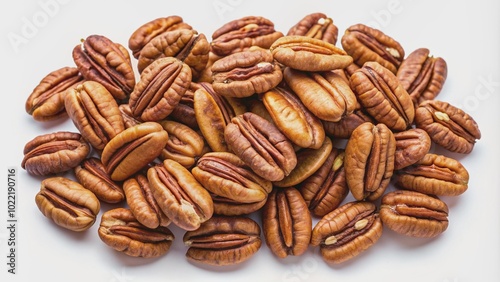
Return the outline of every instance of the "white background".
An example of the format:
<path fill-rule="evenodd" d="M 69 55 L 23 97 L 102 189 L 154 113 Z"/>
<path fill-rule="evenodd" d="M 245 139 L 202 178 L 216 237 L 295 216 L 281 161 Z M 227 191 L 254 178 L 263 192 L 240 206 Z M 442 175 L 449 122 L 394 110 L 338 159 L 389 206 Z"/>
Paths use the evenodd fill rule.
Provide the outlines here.
<path fill-rule="evenodd" d="M 500 80 L 499 58 L 500 6 L 497 1 L 415 1 L 408 0 L 356 1 L 259 1 L 251 0 L 163 1 L 114 1 L 39 0 L 3 2 L 0 12 L 0 44 L 2 53 L 1 76 L 2 170 L 0 196 L 0 281 L 93 281 L 116 282 L 161 281 L 278 281 L 358 281 L 439 282 L 500 281 L 499 156 L 498 135 Z M 448 231 L 433 240 L 402 237 L 385 228 L 377 244 L 354 260 L 338 266 L 327 266 L 313 248 L 303 256 L 280 260 L 273 256 L 265 245 L 248 261 L 238 266 L 215 268 L 191 264 L 184 257 L 186 248 L 182 243 L 182 231 L 172 226 L 176 239 L 167 255 L 156 259 L 131 258 L 113 250 L 101 242 L 97 235 L 98 222 L 86 232 L 76 233 L 59 228 L 40 213 L 33 200 L 42 178 L 30 176 L 20 166 L 24 144 L 38 135 L 63 130 L 76 130 L 69 119 L 47 123 L 36 122 L 24 110 L 24 102 L 33 89 L 46 74 L 63 66 L 74 66 L 70 52 L 80 39 L 92 34 L 101 34 L 126 46 L 131 33 L 141 25 L 156 18 L 177 14 L 210 39 L 213 31 L 228 21 L 249 15 L 263 16 L 273 21 L 276 28 L 284 33 L 306 14 L 321 11 L 332 17 L 339 30 L 339 39 L 347 27 L 353 24 L 362 23 L 377 27 L 400 42 L 408 54 L 416 48 L 428 47 L 433 55 L 442 57 L 448 62 L 448 78 L 438 99 L 460 106 L 475 118 L 483 134 L 470 155 L 451 154 L 437 147 L 432 150 L 458 158 L 470 172 L 469 188 L 462 196 L 442 198 L 450 207 Z M 7 227 L 7 167 L 17 167 L 18 188 L 17 201 L 18 228 L 16 238 L 18 245 L 16 275 L 7 274 L 8 231 Z M 114 206 L 104 204 L 101 210 L 107 210 Z M 12 37 L 22 41 L 13 42 Z"/>

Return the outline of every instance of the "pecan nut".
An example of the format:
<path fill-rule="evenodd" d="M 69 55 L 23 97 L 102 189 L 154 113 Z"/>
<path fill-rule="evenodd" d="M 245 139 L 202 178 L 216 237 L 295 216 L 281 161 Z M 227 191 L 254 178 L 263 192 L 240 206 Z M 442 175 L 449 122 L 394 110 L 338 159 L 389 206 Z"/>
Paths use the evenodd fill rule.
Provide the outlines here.
<path fill-rule="evenodd" d="M 338 36 L 338 27 L 334 24 L 332 19 L 323 13 L 318 12 L 316 13 L 312 13 L 307 15 L 298 22 L 298 23 L 291 27 L 286 35 L 288 36 L 295 35 L 304 36 L 313 38 L 320 39 L 334 45 L 336 44 Z"/>
<path fill-rule="evenodd" d="M 198 158 L 202 155 L 204 148 L 204 140 L 202 136 L 188 126 L 174 121 L 166 120 L 158 122 L 168 134 L 168 140 L 166 145 L 160 156 L 163 159 L 169 159 L 174 160 L 187 168 L 194 166 Z"/>
<path fill-rule="evenodd" d="M 334 138 L 347 139 L 351 136 L 353 130 L 363 123 L 368 122 L 376 123 L 371 116 L 369 116 L 359 105 L 352 113 L 345 116 L 339 121 L 335 122 L 328 121 L 322 120 L 322 121 L 326 135 L 330 136 Z"/>
<path fill-rule="evenodd" d="M 417 128 L 412 128 L 405 131 L 393 133 L 396 141 L 396 148 L 394 160 L 394 169 L 399 170 L 403 168 L 413 164 L 420 160 L 429 152 L 432 142 L 428 134 L 424 130 Z"/>

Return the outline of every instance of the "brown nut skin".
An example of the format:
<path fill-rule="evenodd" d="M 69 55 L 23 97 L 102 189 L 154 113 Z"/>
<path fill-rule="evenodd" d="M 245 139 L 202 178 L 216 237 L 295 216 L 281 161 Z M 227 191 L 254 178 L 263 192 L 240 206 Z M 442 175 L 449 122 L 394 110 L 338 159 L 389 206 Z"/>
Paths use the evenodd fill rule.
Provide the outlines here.
<path fill-rule="evenodd" d="M 348 27 L 342 37 L 341 42 L 343 48 L 353 59 L 355 64 L 361 67 L 367 62 L 373 61 L 380 64 L 394 74 L 396 74 L 399 67 L 405 57 L 405 53 L 403 47 L 396 40 L 377 29 L 359 23 Z"/>
<path fill-rule="evenodd" d="M 351 135 L 353 130 L 357 128 L 360 125 L 365 122 L 369 122 L 376 123 L 376 121 L 363 110 L 358 107 L 352 113 L 347 115 L 337 122 L 333 122 L 322 120 L 323 125 L 326 135 L 333 138 L 348 139 Z"/>
<path fill-rule="evenodd" d="M 413 237 L 430 238 L 436 237 L 447 229 L 448 225 L 448 208 L 446 204 L 436 197 L 413 191 L 400 190 L 387 193 L 382 197 L 380 209 L 380 217 L 384 226 L 400 234 Z"/>
<path fill-rule="evenodd" d="M 198 130 L 199 128 L 196 118 L 194 110 L 194 93 L 198 88 L 198 83 L 191 82 L 190 87 L 185 93 L 177 105 L 169 115 L 168 118 L 170 120 L 176 121 L 186 125 L 194 130 Z"/>
<path fill-rule="evenodd" d="M 310 242 L 312 227 L 312 219 L 306 204 L 299 191 L 293 187 L 273 189 L 262 211 L 262 224 L 265 241 L 273 254 L 280 258 L 284 258 L 288 256 L 299 256 L 306 252 Z"/>
<path fill-rule="evenodd" d="M 280 130 L 284 134 L 295 144 L 303 148 L 307 148 L 318 149 L 324 143 L 325 133 L 321 120 L 310 112 L 293 92 L 281 87 L 277 87 L 262 94 L 262 101 L 274 123 Z"/>
<path fill-rule="evenodd" d="M 383 229 L 382 222 L 376 210 L 376 206 L 374 203 L 362 201 L 354 201 L 343 205 L 322 217 L 312 230 L 311 243 L 312 246 L 319 246 L 322 257 L 328 264 L 338 264 L 353 259 L 368 249 L 376 243 L 382 234 Z"/>
<path fill-rule="evenodd" d="M 293 35 L 297 35 L 320 39 L 334 45 L 336 44 L 338 36 L 338 27 L 334 24 L 332 19 L 323 13 L 317 12 L 306 15 L 298 23 L 291 27 L 286 35 L 289 36 Z"/>
<path fill-rule="evenodd" d="M 89 157 L 81 162 L 81 163 L 73 169 L 78 182 L 91 191 L 97 196 L 99 200 L 109 203 L 118 203 L 125 200 L 125 194 L 120 183 L 113 181 L 108 174 L 105 167 L 99 158 L 93 157 Z"/>
<path fill-rule="evenodd" d="M 132 112 L 128 104 L 120 104 L 118 107 L 122 116 L 125 128 L 128 128 L 136 125 L 142 123 L 142 121 L 133 116 Z"/>
<path fill-rule="evenodd" d="M 427 194 L 439 196 L 457 196 L 463 194 L 468 188 L 469 174 L 465 167 L 457 160 L 446 156 L 428 153 L 421 160 L 410 166 L 404 168 L 396 172 L 396 185 L 402 189 L 411 190 Z"/>
<path fill-rule="evenodd" d="M 257 222 L 249 218 L 240 216 L 226 217 L 228 216 L 215 216 L 205 222 L 196 230 L 186 232 L 183 237 L 184 244 L 189 248 L 185 254 L 188 260 L 196 263 L 217 266 L 223 266 L 239 264 L 251 258 L 260 248 L 262 244 L 260 236 L 261 230 Z"/>
<path fill-rule="evenodd" d="M 242 51 L 252 46 L 256 46 L 267 49 L 272 45 L 275 40 L 283 36 L 281 32 L 275 30 L 273 22 L 266 18 L 257 16 L 247 16 L 228 22 L 213 32 L 211 44 L 211 51 L 215 54 L 222 57 L 234 53 Z"/>
<path fill-rule="evenodd" d="M 428 134 L 424 130 L 417 128 L 410 128 L 409 130 L 393 133 L 396 141 L 396 149 L 394 159 L 394 169 L 397 170 L 404 168 L 415 163 L 424 157 L 430 150 L 432 142 Z"/>
<path fill-rule="evenodd" d="M 154 229 L 160 226 L 167 227 L 172 222 L 163 212 L 154 198 L 149 182 L 145 173 L 138 173 L 123 182 L 123 189 L 125 193 L 127 203 L 134 216 L 140 223 L 149 228 Z"/>
<path fill-rule="evenodd" d="M 165 120 L 158 122 L 168 134 L 168 140 L 166 145 L 160 156 L 163 159 L 170 159 L 174 160 L 187 168 L 193 167 L 198 159 L 204 151 L 204 140 L 202 136 L 188 126 L 181 123 L 169 120 Z"/>
<path fill-rule="evenodd" d="M 305 106 L 316 116 L 322 120 L 337 122 L 354 111 L 357 105 L 356 98 L 348 83 L 339 75 L 333 72 L 305 72 L 296 70 L 289 68 L 285 68 L 284 73 L 284 79 L 289 87 L 294 91 Z"/>
<path fill-rule="evenodd" d="M 452 152 L 464 154 L 468 154 L 472 151 L 475 144 L 481 137 L 481 133 L 478 125 L 474 119 L 468 114 L 447 102 L 436 100 L 429 100 L 423 102 L 417 107 L 415 121 L 416 127 L 425 130 L 431 138 L 433 142 Z"/>
<path fill-rule="evenodd" d="M 154 38 L 143 47 L 138 58 L 138 71 L 142 72 L 146 67 L 159 58 L 166 57 L 174 57 L 187 64 L 191 69 L 193 79 L 197 79 L 206 66 L 209 56 L 210 46 L 205 35 L 196 31 L 189 29 L 176 29 L 178 30 L 169 31 L 162 33 Z"/>
<path fill-rule="evenodd" d="M 135 74 L 131 64 L 130 56 L 127 49 L 121 45 L 112 41 L 105 36 L 93 34 L 83 39 L 81 44 L 75 46 L 72 53 L 73 59 L 77 67 L 85 80 L 95 81 L 103 85 L 112 95 L 116 99 L 122 101 L 126 100 L 132 91 L 135 85 Z"/>
<path fill-rule="evenodd" d="M 25 144 L 23 151 L 24 156 L 20 166 L 32 175 L 42 176 L 60 173 L 73 169 L 90 154 L 90 146 L 79 133 L 62 131 L 40 135 L 34 138 Z"/>
<path fill-rule="evenodd" d="M 126 129 L 111 139 L 103 150 L 101 157 L 102 162 L 106 167 L 106 169 L 112 180 L 118 181 L 122 181 L 130 177 L 156 159 L 161 153 L 168 141 L 168 133 L 163 129 L 161 125 L 155 122 L 145 122 Z"/>
<path fill-rule="evenodd" d="M 270 181 L 277 181 L 281 180 L 291 172 L 297 164 L 297 158 L 291 142 L 281 133 L 277 127 L 258 115 L 249 112 L 233 117 L 230 123 L 226 126 L 224 133 L 225 140 L 232 152 L 242 160 L 258 175 Z"/>
<path fill-rule="evenodd" d="M 361 68 L 351 75 L 350 85 L 364 110 L 369 114 L 378 122 L 386 124 L 391 130 L 398 131 L 402 131 L 410 127 L 414 121 L 415 109 L 410 96 L 402 86 L 396 76 L 386 68 L 376 62 L 368 62 Z"/>
<path fill-rule="evenodd" d="M 169 16 L 156 18 L 138 27 L 131 35 L 128 41 L 128 46 L 132 53 L 134 58 L 138 59 L 141 51 L 144 46 L 154 38 L 165 32 L 174 30 L 183 29 L 192 29 L 192 27 L 188 24 L 183 21 L 183 18 L 177 15 L 171 15 Z"/>
<path fill-rule="evenodd" d="M 90 191 L 77 182 L 65 177 L 52 177 L 42 180 L 40 190 L 35 197 L 36 204 L 43 215 L 50 219 L 56 224 L 66 229 L 78 232 L 84 231 L 88 229 L 93 225 L 100 210 L 100 203 L 97 197 Z"/>
<path fill-rule="evenodd" d="M 275 63 L 269 50 L 256 47 L 252 47 L 247 50 L 231 54 L 218 60 L 213 64 L 211 69 L 213 82 L 212 83 L 213 88 L 219 95 L 240 98 L 248 97 L 256 93 L 263 93 L 277 86 L 281 81 L 283 76 L 280 65 Z"/>
<path fill-rule="evenodd" d="M 147 174 L 148 181 L 151 187 L 152 193 L 162 211 L 172 222 L 172 223 L 185 230 L 194 230 L 200 227 L 201 224 L 211 218 L 213 214 L 213 203 L 209 193 L 194 177 L 191 172 L 180 164 L 172 160 L 167 159 L 162 163 L 148 169 Z"/>
<path fill-rule="evenodd" d="M 334 45 L 320 39 L 313 38 L 295 35 L 296 36 L 285 36 L 278 39 L 271 45 L 270 50 L 275 60 L 284 65 L 297 70 L 314 72 L 321 71 L 328 71 L 336 69 L 343 69 L 353 62 L 352 57 L 348 55 L 344 50 L 338 48 Z"/>
<path fill-rule="evenodd" d="M 402 85 L 409 94 L 416 106 L 426 100 L 431 100 L 435 99 L 442 89 L 447 77 L 447 66 L 446 62 L 443 58 L 430 56 L 430 51 L 426 48 L 418 48 L 408 55 L 401 64 L 396 74 Z"/>
<path fill-rule="evenodd" d="M 346 178 L 349 189 L 351 193 L 356 200 L 367 200 L 372 201 L 378 199 L 385 191 L 390 181 L 394 171 L 394 155 L 396 147 L 394 135 L 386 125 L 380 123 L 376 125 L 368 122 L 362 124 L 355 129 L 352 134 L 346 145 L 345 152 L 344 166 L 346 171 Z"/>
<path fill-rule="evenodd" d="M 114 208 L 103 213 L 98 231 L 99 238 L 107 245 L 117 251 L 133 257 L 153 258 L 165 255 L 170 248 L 175 237 L 173 233 L 166 227 L 161 226 L 154 229 L 148 228 L 138 222 L 130 210 L 125 208 Z"/>
<path fill-rule="evenodd" d="M 92 81 L 87 81 L 73 88 L 68 90 L 65 99 L 65 107 L 67 112 L 73 123 L 77 128 L 85 139 L 97 150 L 102 150 L 110 140 L 125 129 L 124 121 L 116 101 L 106 88 L 102 84 Z"/>
<path fill-rule="evenodd" d="M 28 97 L 25 104 L 25 111 L 38 121 L 49 121 L 68 116 L 64 105 L 64 98 L 67 90 L 75 86 L 83 81 L 83 78 L 76 67 L 63 67 L 53 71 L 46 75 L 33 90 Z"/>
<path fill-rule="evenodd" d="M 298 188 L 306 203 L 312 215 L 320 218 L 337 208 L 347 196 L 349 192 L 349 189 L 347 185 L 344 164 L 345 153 L 343 149 L 333 148 L 325 161 L 315 173 L 300 183 Z"/>
<path fill-rule="evenodd" d="M 173 57 L 164 57 L 156 60 L 152 63 L 141 73 L 139 81 L 131 94 L 128 102 L 134 116 L 139 118 L 144 121 L 159 121 L 166 118 L 178 104 L 190 85 L 192 77 L 191 69 L 188 65 Z"/>

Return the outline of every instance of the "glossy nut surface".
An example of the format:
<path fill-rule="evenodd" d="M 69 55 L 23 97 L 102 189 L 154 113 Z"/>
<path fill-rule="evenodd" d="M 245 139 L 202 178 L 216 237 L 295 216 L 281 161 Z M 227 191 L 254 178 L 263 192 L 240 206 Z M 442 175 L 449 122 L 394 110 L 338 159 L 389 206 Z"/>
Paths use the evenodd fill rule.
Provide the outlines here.
<path fill-rule="evenodd" d="M 168 141 L 160 156 L 163 159 L 170 159 L 175 161 L 187 168 L 190 168 L 195 165 L 196 161 L 202 155 L 204 148 L 204 140 L 202 136 L 191 128 L 181 123 L 169 120 L 164 120 L 159 122 L 159 123 L 168 134 Z"/>
<path fill-rule="evenodd" d="M 333 22 L 333 20 L 324 13 L 317 12 L 309 14 L 304 17 L 296 24 L 289 29 L 287 36 L 294 35 L 306 36 L 309 37 L 323 40 L 334 45 L 336 44 L 338 36 L 338 30 L 337 26 Z"/>
<path fill-rule="evenodd" d="M 417 128 L 410 128 L 409 130 L 393 133 L 396 141 L 396 149 L 394 159 L 394 169 L 397 170 L 404 168 L 415 163 L 423 158 L 429 151 L 431 147 L 432 142 L 428 134 L 424 130 Z"/>

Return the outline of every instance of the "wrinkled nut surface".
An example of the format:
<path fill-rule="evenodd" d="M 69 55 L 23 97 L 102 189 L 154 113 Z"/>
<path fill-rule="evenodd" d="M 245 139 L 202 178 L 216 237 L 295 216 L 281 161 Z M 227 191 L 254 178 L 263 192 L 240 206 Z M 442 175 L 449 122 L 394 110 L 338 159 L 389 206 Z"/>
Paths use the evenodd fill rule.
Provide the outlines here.
<path fill-rule="evenodd" d="M 367 62 L 376 62 L 388 69 L 391 73 L 396 74 L 398 69 L 405 57 L 405 53 L 403 47 L 396 40 L 379 30 L 360 23 L 350 26 L 343 34 L 341 41 L 342 46 L 346 53 L 352 57 L 355 64 L 361 67 Z"/>
<path fill-rule="evenodd" d="M 123 182 L 123 189 L 125 193 L 127 203 L 131 212 L 137 220 L 139 222 L 143 225 L 149 228 L 154 229 L 160 226 L 167 227 L 171 222 L 169 218 L 165 215 L 154 198 L 151 188 L 146 175 L 139 173 Z"/>
<path fill-rule="evenodd" d="M 76 67 L 63 67 L 51 72 L 43 78 L 28 97 L 25 104 L 25 111 L 38 121 L 48 121 L 58 119 L 67 116 L 64 104 L 64 98 L 67 90 L 82 82 L 83 78 Z"/>
<path fill-rule="evenodd" d="M 68 171 L 75 167 L 89 155 L 90 151 L 90 146 L 79 133 L 63 131 L 53 133 L 40 135 L 26 143 L 23 150 L 24 156 L 20 166 L 32 175 L 43 176 Z"/>
<path fill-rule="evenodd" d="M 316 116 L 322 120 L 337 122 L 354 111 L 356 107 L 356 97 L 347 82 L 339 75 L 333 72 L 306 72 L 295 70 L 287 67 L 284 71 L 284 78 L 288 86 L 294 91 L 305 106 Z"/>
<path fill-rule="evenodd" d="M 161 226 L 153 229 L 148 228 L 137 221 L 131 211 L 125 208 L 117 208 L 106 211 L 102 215 L 100 225 L 98 230 L 98 234 L 101 240 L 107 245 L 117 251 L 133 257 L 137 257 L 152 258 L 161 256 L 166 254 L 175 238 L 173 233 L 166 227 Z"/>
<path fill-rule="evenodd" d="M 320 39 L 334 45 L 336 44 L 338 36 L 338 28 L 334 24 L 332 19 L 323 13 L 318 12 L 316 13 L 312 13 L 307 15 L 298 22 L 298 23 L 291 27 L 286 35 L 289 36 L 296 35 L 309 37 L 313 38 Z"/>
<path fill-rule="evenodd" d="M 429 151 L 431 147 L 432 142 L 428 134 L 424 130 L 417 128 L 412 128 L 405 131 L 393 133 L 396 141 L 396 149 L 394 159 L 394 169 L 397 170 L 404 168 L 415 163 L 424 157 Z"/>
<path fill-rule="evenodd" d="M 204 140 L 202 136 L 188 126 L 178 122 L 168 120 L 164 120 L 159 122 L 159 123 L 168 134 L 168 141 L 160 156 L 163 159 L 170 159 L 175 161 L 187 168 L 190 168 L 195 165 L 197 159 L 202 155 L 204 148 Z"/>
<path fill-rule="evenodd" d="M 82 44 L 76 45 L 73 50 L 72 57 L 79 71 L 86 80 L 95 81 L 103 85 L 112 95 L 116 100 L 125 100 L 132 91 L 135 85 L 135 74 L 131 64 L 130 56 L 127 49 L 121 45 L 112 41 L 107 37 L 100 35 L 91 35 L 82 40 Z"/>
<path fill-rule="evenodd" d="M 196 230 L 186 232 L 183 237 L 184 244 L 189 248 L 186 253 L 186 257 L 191 261 L 198 263 L 218 266 L 233 265 L 241 263 L 251 258 L 260 248 L 262 244 L 260 236 L 261 230 L 258 224 L 253 220 L 249 218 L 236 216 L 230 217 L 216 216 L 205 222 Z"/>
<path fill-rule="evenodd" d="M 108 174 L 100 159 L 95 157 L 89 157 L 81 162 L 81 163 L 73 169 L 78 182 L 91 191 L 101 200 L 108 203 L 119 203 L 125 199 L 125 194 L 120 183 L 113 181 Z"/>
<path fill-rule="evenodd" d="M 170 114 L 167 119 L 179 122 L 186 125 L 194 130 L 198 130 L 199 128 L 196 118 L 194 110 L 194 92 L 199 88 L 194 88 L 199 84 L 191 81 L 190 87 L 184 94 L 179 102 Z"/>
<path fill-rule="evenodd" d="M 278 39 L 270 46 L 270 50 L 275 60 L 284 65 L 297 70 L 317 72 L 318 71 L 328 71 L 336 69 L 342 69 L 350 65 L 353 61 L 352 57 L 348 55 L 345 51 L 328 42 L 319 39 L 295 35 L 293 36 L 285 36 Z"/>
<path fill-rule="evenodd" d="M 87 81 L 73 88 L 68 90 L 65 99 L 65 107 L 68 114 L 74 124 L 85 139 L 97 150 L 102 150 L 110 140 L 125 129 L 124 121 L 116 101 L 110 93 L 104 86 L 97 82 L 91 81 Z"/>
<path fill-rule="evenodd" d="M 160 155 L 165 146 L 168 141 L 168 133 L 163 129 L 161 125 L 155 122 L 145 122 L 126 129 L 111 139 L 104 149 L 101 156 L 101 160 L 112 180 L 118 181 L 122 181 L 128 178 L 143 168 L 150 163 Z"/>
<path fill-rule="evenodd" d="M 406 129 L 413 123 L 415 114 L 415 108 L 410 96 L 402 86 L 396 76 L 386 68 L 376 62 L 368 62 L 351 75 L 351 87 L 359 102 L 367 112 L 377 121 L 385 124 L 391 129 L 395 131 L 402 131 Z"/>
<path fill-rule="evenodd" d="M 352 113 L 345 116 L 338 122 L 333 122 L 322 120 L 323 125 L 326 135 L 333 137 L 333 138 L 348 139 L 356 128 L 363 123 L 368 122 L 377 123 L 371 117 L 358 107 Z"/>
<path fill-rule="evenodd" d="M 291 142 L 303 148 L 309 148 L 318 149 L 324 143 L 325 133 L 321 120 L 309 111 L 295 94 L 285 88 L 277 87 L 262 94 L 262 102 L 270 115 L 275 125 L 279 128 L 281 132 L 289 138 Z"/>
<path fill-rule="evenodd" d="M 164 57 L 156 60 L 152 63 L 141 73 L 139 81 L 131 94 L 128 103 L 134 116 L 139 118 L 144 121 L 158 121 L 166 118 L 173 110 L 180 101 L 182 97 L 190 86 L 192 75 L 190 67 L 178 59 L 171 57 Z"/>
<path fill-rule="evenodd" d="M 447 76 L 447 66 L 446 62 L 443 58 L 430 56 L 430 51 L 426 48 L 419 48 L 408 55 L 401 64 L 396 74 L 403 87 L 409 94 L 416 106 L 426 100 L 431 100 L 435 99 L 442 89 Z"/>
<path fill-rule="evenodd" d="M 193 78 L 196 79 L 205 68 L 209 58 L 210 46 L 204 34 L 199 34 L 198 32 L 191 29 L 176 29 L 178 30 L 168 31 L 155 37 L 143 47 L 138 58 L 138 71 L 141 72 L 154 61 L 163 57 L 174 57 L 187 64 L 191 69 Z"/>
<path fill-rule="evenodd" d="M 134 58 L 138 59 L 141 51 L 144 46 L 154 38 L 163 33 L 169 31 L 181 29 L 192 29 L 192 27 L 188 24 L 183 21 L 183 18 L 177 15 L 172 15 L 165 17 L 160 17 L 152 20 L 142 25 L 135 30 L 131 35 L 128 41 L 128 46 L 132 53 Z"/>
<path fill-rule="evenodd" d="M 284 35 L 280 32 L 275 30 L 273 22 L 266 18 L 258 16 L 248 16 L 228 22 L 213 32 L 211 44 L 211 51 L 218 56 L 226 56 L 232 53 L 240 52 L 253 46 L 257 46 L 266 49 L 268 49 L 273 43 L 277 39 Z"/>
<path fill-rule="evenodd" d="M 120 113 L 121 113 L 125 128 L 128 128 L 139 124 L 143 122 L 135 117 L 134 117 L 129 105 L 127 104 L 121 104 L 118 106 Z"/>
<path fill-rule="evenodd" d="M 191 171 L 193 175 L 198 181 L 204 187 L 212 194 L 212 198 L 214 202 L 215 213 L 225 215 L 246 214 L 255 211 L 264 205 L 268 196 L 272 189 L 272 183 L 253 172 L 240 158 L 233 154 L 228 152 L 210 152 L 203 155 L 198 161 L 196 165 Z M 225 207 L 234 207 L 230 209 L 225 209 Z"/>
<path fill-rule="evenodd" d="M 416 126 L 426 131 L 433 142 L 452 152 L 468 154 L 472 151 L 476 141 L 481 138 L 481 133 L 477 123 L 471 116 L 460 109 L 446 102 L 437 100 L 429 100 L 423 102 L 417 107 L 415 121 Z"/>
<path fill-rule="evenodd" d="M 443 233 L 448 228 L 448 209 L 447 204 L 437 198 L 422 193 L 411 191 L 401 190 L 391 192 L 384 195 L 381 202 L 380 215 L 383 225 L 396 232 L 407 236 L 431 238 Z"/>
<path fill-rule="evenodd" d="M 67 178 L 61 177 L 52 177 L 42 180 L 40 190 L 35 197 L 35 201 L 40 211 L 48 218 L 61 227 L 74 231 L 80 232 L 88 229 L 93 225 L 100 210 L 100 203 L 97 197 L 90 191 L 77 182 Z"/>
<path fill-rule="evenodd" d="M 154 198 L 163 212 L 172 222 L 172 223 L 185 230 L 194 230 L 200 227 L 201 224 L 212 217 L 213 213 L 213 203 L 209 193 L 194 177 L 191 172 L 180 164 L 172 160 L 167 159 L 161 164 L 156 165 L 148 169 L 147 176 Z"/>
<path fill-rule="evenodd" d="M 429 153 L 413 165 L 404 168 L 396 172 L 396 185 L 404 189 L 411 190 L 427 194 L 439 196 L 455 196 L 463 194 L 468 188 L 469 174 L 465 167 L 459 161 L 452 158 L 441 155 L 433 154 Z"/>
<path fill-rule="evenodd" d="M 277 127 L 263 118 L 250 112 L 235 116 L 226 127 L 224 132 L 225 140 L 231 150 L 257 174 L 265 179 L 272 181 L 277 181 L 281 180 L 291 172 L 297 164 L 297 158 L 292 144 L 286 136 L 281 133 Z"/>
<path fill-rule="evenodd" d="M 306 252 L 310 242 L 312 226 L 312 219 L 306 204 L 299 191 L 293 187 L 285 187 L 287 188 L 274 189 L 271 193 L 262 211 L 263 232 L 266 244 L 277 257 L 284 258 L 290 255 L 295 256 L 299 256 Z"/>
<path fill-rule="evenodd" d="M 346 178 L 348 186 L 353 196 L 357 200 L 368 200 L 372 201 L 378 199 L 385 191 L 390 181 L 394 171 L 394 155 L 396 147 L 394 135 L 387 126 L 381 123 L 375 125 L 371 123 L 364 123 L 354 130 L 346 145 L 345 152 L 344 166 L 346 171 Z"/>
<path fill-rule="evenodd" d="M 213 89 L 219 94 L 223 96 L 234 97 L 239 98 L 248 97 L 256 93 L 263 93 L 277 86 L 281 81 L 283 76 L 280 66 L 274 62 L 273 57 L 269 50 L 256 47 L 252 47 L 247 50 L 235 53 L 222 58 L 216 61 L 211 68 L 213 82 L 212 83 Z"/>
<path fill-rule="evenodd" d="M 312 230 L 311 243 L 312 246 L 319 246 L 322 258 L 328 263 L 333 264 L 338 264 L 349 260 L 359 255 L 375 244 L 381 236 L 383 228 L 382 223 L 374 203 L 357 201 L 347 203 L 343 205 L 322 217 Z"/>
<path fill-rule="evenodd" d="M 322 217 L 337 208 L 347 196 L 349 192 L 346 180 L 346 175 L 344 167 L 344 163 L 345 153 L 343 149 L 333 148 L 329 154 L 328 157 L 318 170 L 312 175 L 300 183 L 298 187 L 306 203 L 311 214 L 317 217 Z"/>

